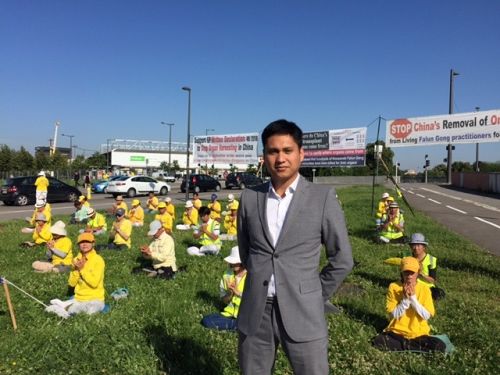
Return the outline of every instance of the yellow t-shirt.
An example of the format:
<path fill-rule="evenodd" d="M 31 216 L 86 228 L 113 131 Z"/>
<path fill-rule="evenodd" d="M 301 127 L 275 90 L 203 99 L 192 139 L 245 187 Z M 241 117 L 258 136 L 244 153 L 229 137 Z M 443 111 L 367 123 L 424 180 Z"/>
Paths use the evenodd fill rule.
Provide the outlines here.
<path fill-rule="evenodd" d="M 410 306 L 400 318 L 398 319 L 393 318 L 386 329 L 383 331 L 390 331 L 403 336 L 408 339 L 412 339 L 424 335 L 430 335 L 430 327 L 427 321 L 424 319 Z M 417 283 L 415 287 L 415 295 L 420 304 L 430 313 L 431 317 L 434 316 L 435 312 L 430 288 L 426 285 L 419 283 Z M 386 311 L 389 315 L 403 299 L 403 285 L 399 282 L 390 284 L 386 299 Z"/>
<path fill-rule="evenodd" d="M 226 230 L 227 234 L 232 235 L 236 235 L 237 233 L 237 216 L 233 217 L 230 215 L 226 215 L 224 219 L 224 227 Z"/>
<path fill-rule="evenodd" d="M 40 176 L 36 179 L 35 183 L 36 191 L 45 192 L 47 192 L 49 184 L 49 180 L 44 176 Z"/>
<path fill-rule="evenodd" d="M 129 212 L 129 216 L 128 214 L 129 220 L 133 223 L 142 223 L 143 225 L 144 219 L 144 211 L 142 207 L 140 206 L 136 206 L 138 207 L 132 208 Z"/>
<path fill-rule="evenodd" d="M 55 241 L 54 245 L 54 249 L 58 250 L 67 254 L 65 258 L 61 258 L 54 253 L 52 253 L 52 265 L 56 266 L 59 265 L 71 266 L 73 258 L 72 249 L 72 242 L 70 238 L 66 237 L 61 237 Z"/>
<path fill-rule="evenodd" d="M 41 212 L 38 212 L 36 208 L 35 209 L 32 215 L 30 222 L 31 225 L 34 226 L 36 225 L 36 216 L 41 213 L 45 215 L 48 224 L 51 225 L 51 208 L 47 204 Z"/>
<path fill-rule="evenodd" d="M 125 218 L 120 221 L 120 225 L 119 228 L 121 232 L 129 238 L 126 241 L 119 233 L 115 232 L 114 240 L 114 244 L 119 245 L 126 245 L 129 249 L 131 246 L 131 241 L 132 225 L 130 221 Z"/>
<path fill-rule="evenodd" d="M 221 206 L 219 202 L 217 201 L 214 202 L 209 204 L 208 207 L 211 211 L 210 214 L 210 218 L 214 220 L 217 219 L 219 219 L 221 216 Z"/>
<path fill-rule="evenodd" d="M 82 270 L 78 271 L 74 269 L 70 274 L 68 283 L 71 287 L 75 287 L 75 301 L 86 301 L 97 300 L 104 301 L 105 292 L 104 287 L 104 283 L 105 263 L 102 257 L 93 249 L 86 256 L 87 260 Z M 74 259 L 78 260 L 82 258 L 82 254 L 80 253 Z"/>
<path fill-rule="evenodd" d="M 89 219 L 86 226 L 94 231 L 100 229 L 107 231 L 107 225 L 105 217 L 101 214 L 97 212 L 95 217 L 93 219 Z"/>
<path fill-rule="evenodd" d="M 188 215 L 187 211 L 184 211 L 183 216 L 183 224 L 191 226 L 194 225 L 194 226 L 198 226 L 199 216 L 199 214 L 197 210 L 196 209 L 192 209 L 190 215 Z"/>
<path fill-rule="evenodd" d="M 159 214 L 155 215 L 155 220 L 159 220 L 162 224 L 163 228 L 169 233 L 172 233 L 173 225 L 173 220 L 171 215 L 166 211 L 162 214 Z"/>
<path fill-rule="evenodd" d="M 126 203 L 127 202 L 122 201 L 122 202 L 116 205 L 115 213 L 119 208 L 121 208 L 125 210 L 125 215 L 129 214 L 128 213 L 128 207 Z"/>
<path fill-rule="evenodd" d="M 159 201 L 157 197 L 155 196 L 153 197 L 148 199 L 147 204 L 148 209 L 151 210 L 156 210 L 159 208 L 157 208 Z"/>
<path fill-rule="evenodd" d="M 175 211 L 175 207 L 172 203 L 168 203 L 170 204 L 167 204 L 167 211 L 171 216 L 174 221 L 175 221 L 176 215 Z"/>
<path fill-rule="evenodd" d="M 45 223 L 42 228 L 39 234 L 36 226 L 34 231 L 32 236 L 33 240 L 36 244 L 43 244 L 53 239 L 52 234 L 50 231 L 50 225 L 47 223 Z"/>
<path fill-rule="evenodd" d="M 200 210 L 199 209 L 202 205 L 202 201 L 200 199 L 196 199 L 194 200 L 193 201 L 193 205 L 196 210 Z"/>

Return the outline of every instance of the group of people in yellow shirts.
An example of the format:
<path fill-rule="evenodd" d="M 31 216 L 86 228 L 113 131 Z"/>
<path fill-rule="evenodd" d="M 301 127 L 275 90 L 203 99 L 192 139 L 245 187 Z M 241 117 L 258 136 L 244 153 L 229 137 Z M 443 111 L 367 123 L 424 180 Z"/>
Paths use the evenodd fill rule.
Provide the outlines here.
<path fill-rule="evenodd" d="M 104 260 L 96 251 L 96 236 L 109 235 L 109 240 L 106 248 L 122 250 L 131 248 L 132 228 L 144 226 L 145 212 L 138 199 L 132 200 L 130 210 L 121 196 L 117 196 L 114 203 L 107 213 L 115 218 L 108 233 L 106 217 L 91 207 L 87 197 L 82 195 L 75 203 L 76 210 L 70 222 L 82 225 L 77 241 L 80 252 L 75 258 L 72 254 L 73 243 L 67 232 L 66 225 L 61 219 L 52 225 L 51 205 L 41 198 L 37 200 L 32 217 L 25 218 L 31 225 L 22 229 L 22 233 L 30 233 L 33 241 L 27 241 L 23 244 L 30 247 L 37 246 L 46 246 L 46 260 L 35 261 L 32 266 L 36 272 L 70 273 L 69 286 L 74 289 L 75 297 L 69 301 L 54 300 L 48 309 L 64 317 L 80 312 L 91 313 L 101 311 L 104 304 Z M 193 238 L 199 245 L 198 252 L 194 254 L 191 246 L 187 252 L 192 255 L 217 254 L 220 249 L 222 239 L 236 239 L 236 215 L 238 204 L 233 195 L 229 194 L 227 210 L 223 211 L 216 194 L 212 194 L 210 203 L 204 207 L 196 192 L 192 201 L 186 201 L 181 223 L 174 228 L 181 230 L 193 230 Z M 144 260 L 140 268 L 151 277 L 172 278 L 177 271 L 175 252 L 175 244 L 172 236 L 176 217 L 175 207 L 169 196 L 162 202 L 151 192 L 146 203 L 147 213 L 154 214 L 154 219 L 150 224 L 148 235 L 153 238 L 153 243 L 139 247 Z M 223 216 L 227 232 L 223 236 L 220 232 L 220 225 Z"/>
<path fill-rule="evenodd" d="M 376 214 L 377 242 L 381 244 L 400 243 L 409 243 L 410 251 L 406 257 L 385 259 L 385 263 L 398 265 L 400 269 L 401 280 L 390 284 L 388 290 L 386 298 L 386 311 L 390 318 L 390 323 L 383 332 L 374 338 L 373 345 L 381 350 L 400 351 L 416 351 L 420 352 L 437 351 L 447 352 L 452 346 L 447 335 L 431 336 L 431 327 L 428 320 L 435 315 L 434 301 L 441 299 L 445 296 L 445 292 L 440 288 L 436 286 L 437 278 L 437 258 L 428 253 L 428 242 L 422 233 L 414 233 L 409 240 L 404 234 L 404 217 L 395 199 L 386 192 L 384 192 L 378 205 Z"/>

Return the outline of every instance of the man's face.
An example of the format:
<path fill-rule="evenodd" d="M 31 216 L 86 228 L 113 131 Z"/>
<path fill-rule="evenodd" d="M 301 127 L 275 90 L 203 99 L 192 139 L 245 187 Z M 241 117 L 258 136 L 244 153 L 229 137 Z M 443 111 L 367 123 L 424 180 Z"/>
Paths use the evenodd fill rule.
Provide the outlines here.
<path fill-rule="evenodd" d="M 411 247 L 413 257 L 419 259 L 422 254 L 424 254 L 426 249 L 424 244 L 410 244 L 410 249 Z"/>
<path fill-rule="evenodd" d="M 274 135 L 269 137 L 265 145 L 264 158 L 267 170 L 270 172 L 273 182 L 278 182 L 283 183 L 290 182 L 297 176 L 301 163 L 304 158 L 304 152 L 290 135 Z"/>
<path fill-rule="evenodd" d="M 210 216 L 211 215 L 207 214 L 203 216 L 202 215 L 201 219 L 203 223 L 207 223 L 209 220 Z"/>
<path fill-rule="evenodd" d="M 94 243 L 93 242 L 83 241 L 79 243 L 80 252 L 84 254 L 90 252 L 93 248 Z"/>

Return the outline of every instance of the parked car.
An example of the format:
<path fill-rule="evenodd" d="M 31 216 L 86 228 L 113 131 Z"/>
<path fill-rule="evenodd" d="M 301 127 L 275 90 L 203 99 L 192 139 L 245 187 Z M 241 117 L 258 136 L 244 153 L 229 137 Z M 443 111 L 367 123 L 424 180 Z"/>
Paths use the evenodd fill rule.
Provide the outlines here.
<path fill-rule="evenodd" d="M 22 177 L 15 177 L 7 179 L 6 183 L 0 188 L 0 200 L 4 202 L 5 205 L 13 205 L 24 206 L 28 204 L 34 204 L 36 201 L 36 189 L 34 185 L 37 176 L 26 176 Z M 81 194 L 80 190 L 48 175 L 49 184 L 47 196 L 47 201 L 51 203 L 55 202 L 68 201 L 74 202 Z"/>
<path fill-rule="evenodd" d="M 220 183 L 214 178 L 208 175 L 202 174 L 195 174 L 190 176 L 189 191 L 193 191 L 196 192 L 212 190 L 219 191 L 221 187 Z M 181 184 L 181 190 L 183 193 L 186 192 L 186 178 L 185 176 Z"/>
<path fill-rule="evenodd" d="M 137 195 L 146 195 L 153 190 L 156 194 L 163 195 L 167 195 L 171 188 L 166 182 L 159 181 L 147 176 L 122 176 L 108 183 L 107 192 L 116 197 L 118 195 L 126 195 L 129 197 L 133 197 Z"/>
<path fill-rule="evenodd" d="M 113 176 L 106 180 L 97 180 L 92 183 L 92 192 L 97 193 L 107 193 L 107 189 L 109 182 L 117 179 L 122 176 Z"/>
<path fill-rule="evenodd" d="M 228 174 L 225 181 L 225 185 L 226 189 L 231 189 L 235 187 L 242 189 L 245 189 L 246 187 L 250 187 L 259 185 L 263 183 L 263 180 L 255 174 L 244 172 L 237 172 Z"/>
<path fill-rule="evenodd" d="M 152 177 L 157 179 L 172 183 L 176 181 L 176 177 L 172 175 L 170 175 L 166 172 L 160 171 L 156 172 L 154 172 L 152 173 Z"/>

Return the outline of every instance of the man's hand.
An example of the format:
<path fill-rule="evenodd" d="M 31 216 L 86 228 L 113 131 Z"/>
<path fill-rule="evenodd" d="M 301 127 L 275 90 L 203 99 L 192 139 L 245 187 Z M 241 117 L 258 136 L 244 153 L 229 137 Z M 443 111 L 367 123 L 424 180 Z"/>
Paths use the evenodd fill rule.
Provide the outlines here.
<path fill-rule="evenodd" d="M 149 255 L 151 255 L 151 251 L 149 247 L 145 245 L 144 245 L 140 247 L 140 251 L 145 255 L 151 256 Z"/>
<path fill-rule="evenodd" d="M 48 249 L 53 249 L 55 245 L 55 241 L 53 240 L 51 240 L 46 243 Z"/>
<path fill-rule="evenodd" d="M 83 257 L 79 259 L 74 261 L 73 264 L 75 269 L 79 271 L 81 271 L 84 267 L 86 263 L 86 259 L 87 258 Z"/>

